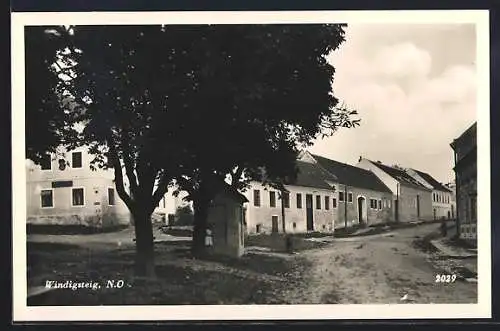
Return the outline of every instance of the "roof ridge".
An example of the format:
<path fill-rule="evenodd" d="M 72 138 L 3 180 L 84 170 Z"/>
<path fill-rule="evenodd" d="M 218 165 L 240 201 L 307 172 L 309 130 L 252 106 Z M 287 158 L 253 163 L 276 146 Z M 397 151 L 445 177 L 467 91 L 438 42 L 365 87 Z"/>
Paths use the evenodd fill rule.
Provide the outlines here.
<path fill-rule="evenodd" d="M 356 166 L 348 163 L 342 162 L 335 160 L 319 155 L 313 154 L 312 153 L 310 154 L 314 157 L 319 157 L 325 159 L 329 161 L 338 163 L 353 168 L 357 170 L 359 170 L 363 172 L 372 174 L 374 173 L 370 171 Z"/>

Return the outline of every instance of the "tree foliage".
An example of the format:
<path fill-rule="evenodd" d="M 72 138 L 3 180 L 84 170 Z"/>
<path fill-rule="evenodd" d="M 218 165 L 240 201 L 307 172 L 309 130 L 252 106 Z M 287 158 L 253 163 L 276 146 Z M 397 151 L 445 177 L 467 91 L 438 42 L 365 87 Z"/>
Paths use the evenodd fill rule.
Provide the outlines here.
<path fill-rule="evenodd" d="M 60 40 L 63 44 L 58 73 L 60 79 L 57 83 L 77 104 L 71 118 L 63 118 L 64 124 L 83 123 L 84 130 L 66 136 L 64 141 L 72 147 L 87 145 L 94 156 L 93 167 L 114 168 L 117 191 L 135 217 L 138 250 L 152 254 L 151 213 L 171 183 L 188 192 L 188 199 L 193 200 L 195 212 L 195 242 L 201 244 L 209 203 L 228 176 L 234 189 L 244 189 L 251 179 L 260 179 L 279 187 L 296 176 L 295 161 L 300 147 L 309 146 L 316 137 L 331 134 L 341 127 L 359 126 L 359 121 L 351 117 L 357 113 L 339 105 L 332 91 L 333 66 L 327 62 L 326 55 L 337 49 L 344 40 L 344 25 L 336 24 L 307 25 L 101 26 L 79 26 L 59 31 Z M 51 113 L 55 122 L 62 112 L 60 108 L 53 107 Z M 50 70 L 43 74 L 53 79 L 54 72 Z"/>

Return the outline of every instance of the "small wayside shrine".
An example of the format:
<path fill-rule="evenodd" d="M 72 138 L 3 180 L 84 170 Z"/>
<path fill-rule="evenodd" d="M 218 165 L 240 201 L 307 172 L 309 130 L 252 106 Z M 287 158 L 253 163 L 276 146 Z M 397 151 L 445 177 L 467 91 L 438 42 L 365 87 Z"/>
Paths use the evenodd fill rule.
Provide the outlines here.
<path fill-rule="evenodd" d="M 225 185 L 212 201 L 208 214 L 208 221 L 206 243 L 210 252 L 215 255 L 221 255 L 233 257 L 241 257 L 244 252 L 245 222 L 244 207 L 244 203 L 248 202 L 245 196 Z"/>

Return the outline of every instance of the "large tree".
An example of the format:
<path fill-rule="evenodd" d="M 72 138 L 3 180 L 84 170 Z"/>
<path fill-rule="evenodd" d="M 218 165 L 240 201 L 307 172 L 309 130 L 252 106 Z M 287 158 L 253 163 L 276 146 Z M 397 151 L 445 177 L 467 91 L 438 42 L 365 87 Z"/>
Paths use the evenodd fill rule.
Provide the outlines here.
<path fill-rule="evenodd" d="M 93 166 L 114 169 L 117 191 L 132 213 L 136 230 L 138 266 L 141 273 L 153 274 L 154 256 L 151 214 L 170 184 L 175 182 L 180 190 L 187 191 L 195 209 L 194 253 L 202 253 L 208 206 L 224 180 L 230 176 L 233 188 L 244 189 L 250 179 L 261 179 L 264 172 L 266 182 L 279 187 L 295 176 L 295 161 L 299 147 L 308 145 L 320 134 L 332 134 L 337 128 L 354 126 L 359 123 L 351 118 L 354 112 L 338 106 L 332 91 L 333 68 L 324 58 L 344 41 L 343 25 L 329 25 L 251 25 L 157 26 L 80 26 L 75 28 L 73 34 L 61 33 L 68 49 L 61 56 L 59 68 L 60 85 L 85 109 L 69 120 L 84 123 L 84 129 L 76 136 L 70 135 L 69 146 L 87 145 L 94 156 Z"/>

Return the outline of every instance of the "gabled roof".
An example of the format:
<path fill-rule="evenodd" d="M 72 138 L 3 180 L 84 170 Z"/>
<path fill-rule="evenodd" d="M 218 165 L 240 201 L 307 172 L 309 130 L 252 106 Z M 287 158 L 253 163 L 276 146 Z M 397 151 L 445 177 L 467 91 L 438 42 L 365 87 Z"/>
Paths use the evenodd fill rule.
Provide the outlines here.
<path fill-rule="evenodd" d="M 341 184 L 361 188 L 382 192 L 393 193 L 375 174 L 370 171 L 357 167 L 336 161 L 320 156 L 311 154 L 321 167 L 322 167 L 331 174 L 336 176 Z"/>
<path fill-rule="evenodd" d="M 398 181 L 403 185 L 414 187 L 419 189 L 430 190 L 412 177 L 405 171 L 401 169 L 397 169 L 397 168 L 385 165 L 378 161 L 370 161 L 382 170 Z"/>
<path fill-rule="evenodd" d="M 414 169 L 413 170 L 428 183 L 436 190 L 438 190 L 444 192 L 451 192 L 451 190 L 433 178 L 430 174 Z"/>
<path fill-rule="evenodd" d="M 298 170 L 296 179 L 288 184 L 291 185 L 320 188 L 329 190 L 333 188 L 326 181 L 337 182 L 337 178 L 322 169 L 317 165 L 313 163 L 310 163 L 298 160 L 296 164 Z"/>

